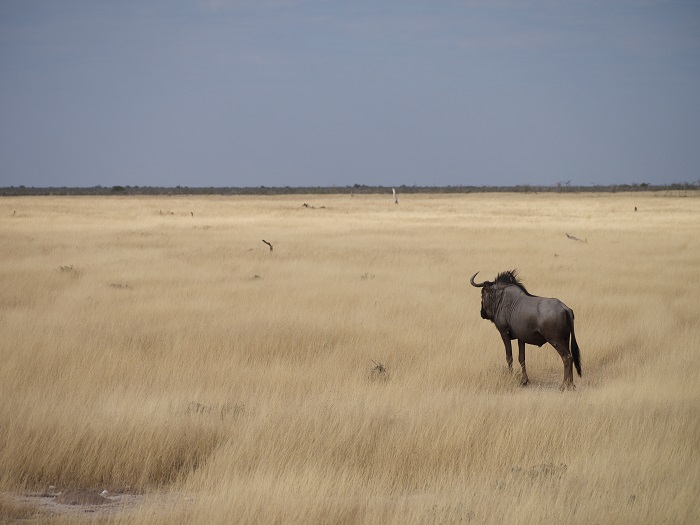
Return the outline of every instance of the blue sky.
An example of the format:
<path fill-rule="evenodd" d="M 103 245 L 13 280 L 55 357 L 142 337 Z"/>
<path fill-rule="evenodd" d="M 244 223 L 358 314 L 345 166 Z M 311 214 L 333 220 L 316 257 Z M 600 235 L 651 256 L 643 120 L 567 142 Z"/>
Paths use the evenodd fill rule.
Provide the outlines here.
<path fill-rule="evenodd" d="M 195 186 L 470 185 L 660 183 L 700 181 L 700 2 L 639 0 L 481 0 L 393 1 L 271 0 L 83 1 L 1 0 L 0 5 L 0 186 L 184 185 Z"/>

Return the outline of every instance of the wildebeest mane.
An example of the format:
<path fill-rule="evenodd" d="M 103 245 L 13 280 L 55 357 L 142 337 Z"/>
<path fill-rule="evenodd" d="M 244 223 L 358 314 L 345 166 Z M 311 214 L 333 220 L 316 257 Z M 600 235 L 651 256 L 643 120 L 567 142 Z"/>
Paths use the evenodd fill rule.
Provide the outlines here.
<path fill-rule="evenodd" d="M 527 290 L 523 284 L 520 278 L 516 269 L 512 269 L 514 270 L 500 272 L 497 276 L 494 282 L 499 283 L 505 285 L 514 285 L 519 287 L 523 292 L 529 296 L 533 296 Z"/>

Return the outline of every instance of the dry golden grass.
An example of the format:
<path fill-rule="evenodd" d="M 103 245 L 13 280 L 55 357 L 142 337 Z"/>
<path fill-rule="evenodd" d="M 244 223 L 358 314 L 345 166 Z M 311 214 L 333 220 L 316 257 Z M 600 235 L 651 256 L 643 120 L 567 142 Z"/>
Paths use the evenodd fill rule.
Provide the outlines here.
<path fill-rule="evenodd" d="M 700 320 L 700 197 L 665 194 L 497 195 L 403 196 L 395 207 L 390 196 L 0 198 L 0 489 L 8 494 L 54 486 L 170 495 L 183 505 L 145 504 L 140 511 L 95 517 L 115 522 L 286 523 L 693 523 L 700 517 Z M 584 377 L 575 377 L 577 391 L 560 393 L 563 365 L 551 346 L 526 350 L 531 386 L 519 388 L 519 371 L 509 375 L 498 331 L 479 316 L 480 294 L 467 281 L 477 269 L 484 279 L 511 268 L 519 268 L 531 293 L 558 297 L 575 311 Z M 588 242 L 567 240 L 566 231 Z M 303 202 L 327 208 L 306 209 Z M 261 238 L 275 245 L 271 253 Z"/>

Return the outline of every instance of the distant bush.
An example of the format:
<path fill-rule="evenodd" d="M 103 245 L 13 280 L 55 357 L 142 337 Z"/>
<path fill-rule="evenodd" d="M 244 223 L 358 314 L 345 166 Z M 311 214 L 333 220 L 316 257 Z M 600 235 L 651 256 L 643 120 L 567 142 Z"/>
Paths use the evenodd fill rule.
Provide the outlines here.
<path fill-rule="evenodd" d="M 315 194 L 320 195 L 343 194 L 353 195 L 366 194 L 392 194 L 392 186 L 372 186 L 361 184 L 343 186 L 255 187 L 192 187 L 180 186 L 172 187 L 126 186 L 117 185 L 107 188 L 101 186 L 85 187 L 26 187 L 22 186 L 0 187 L 0 196 L 45 195 L 216 195 L 304 195 Z M 692 183 L 687 182 L 658 185 L 643 183 L 579 186 L 571 185 L 571 181 L 559 182 L 555 184 L 538 186 L 526 184 L 511 186 L 475 186 L 467 185 L 445 186 L 408 186 L 404 185 L 394 186 L 398 194 L 454 194 L 487 193 L 601 193 L 691 190 L 696 191 L 700 190 L 700 180 Z"/>

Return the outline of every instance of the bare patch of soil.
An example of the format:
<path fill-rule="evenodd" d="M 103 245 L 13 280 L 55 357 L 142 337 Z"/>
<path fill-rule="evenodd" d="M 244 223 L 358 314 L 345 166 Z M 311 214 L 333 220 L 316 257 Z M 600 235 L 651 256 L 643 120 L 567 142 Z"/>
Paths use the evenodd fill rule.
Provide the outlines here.
<path fill-rule="evenodd" d="M 99 494 L 82 489 L 73 490 L 67 491 L 56 496 L 55 501 L 60 504 L 75 505 L 101 505 L 114 503 L 114 501 Z"/>
<path fill-rule="evenodd" d="M 191 503 L 195 498 L 180 496 L 170 493 L 133 494 L 125 493 L 112 493 L 101 495 L 96 492 L 79 489 L 54 493 L 50 492 L 4 493 L 0 494 L 0 523 L 20 519 L 30 522 L 43 523 L 54 518 L 89 519 L 119 515 L 130 515 L 141 511 L 145 508 L 159 510 L 165 513 L 173 511 L 180 505 Z"/>

